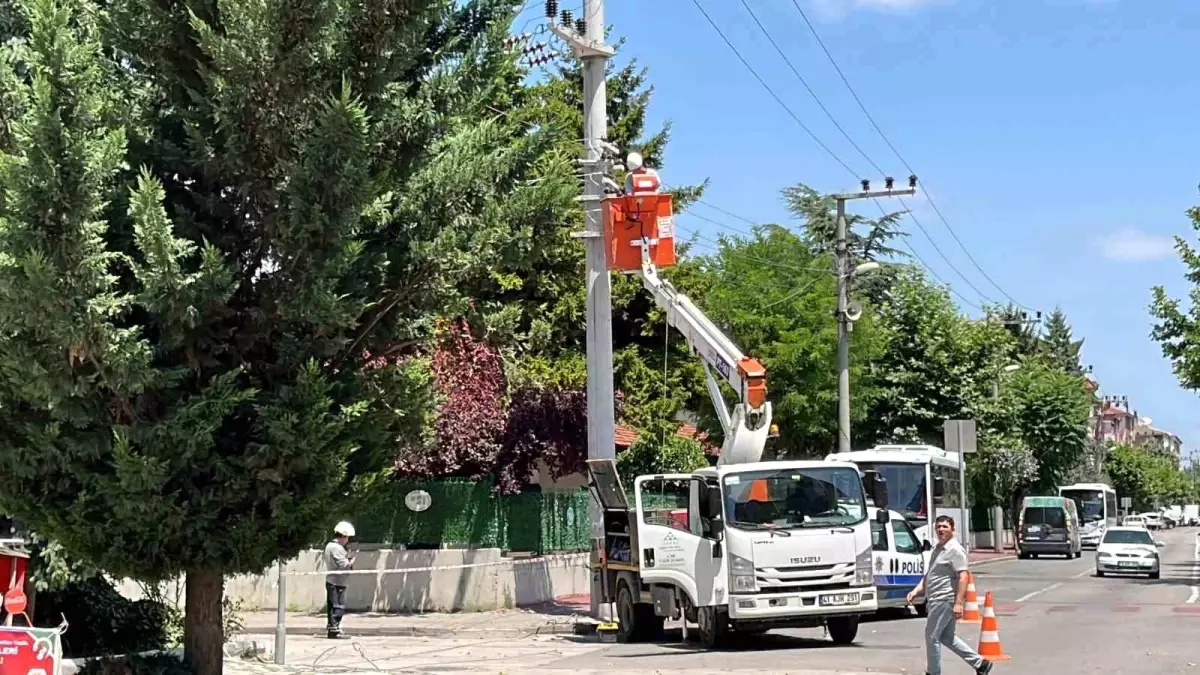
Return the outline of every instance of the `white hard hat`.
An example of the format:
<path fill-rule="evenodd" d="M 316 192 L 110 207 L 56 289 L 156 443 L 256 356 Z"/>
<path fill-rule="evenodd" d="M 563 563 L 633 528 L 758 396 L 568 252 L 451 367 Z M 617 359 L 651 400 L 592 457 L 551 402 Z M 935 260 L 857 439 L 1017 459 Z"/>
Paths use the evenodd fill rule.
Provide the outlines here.
<path fill-rule="evenodd" d="M 355 537 L 355 529 L 352 524 L 346 521 L 341 521 L 334 528 L 334 533 L 340 536 L 351 537 Z"/>
<path fill-rule="evenodd" d="M 641 154 L 637 152 L 630 152 L 627 157 L 626 167 L 628 171 L 635 171 L 642 168 L 644 164 L 644 160 Z"/>

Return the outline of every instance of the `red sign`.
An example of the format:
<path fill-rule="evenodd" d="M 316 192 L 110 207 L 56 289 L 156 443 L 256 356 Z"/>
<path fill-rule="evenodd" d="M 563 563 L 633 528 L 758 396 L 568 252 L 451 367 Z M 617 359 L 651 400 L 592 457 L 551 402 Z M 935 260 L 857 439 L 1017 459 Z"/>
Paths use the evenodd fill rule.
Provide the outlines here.
<path fill-rule="evenodd" d="M 0 675 L 57 675 L 61 652 L 59 634 L 54 629 L 36 629 L 12 627 L 0 627 Z"/>
<path fill-rule="evenodd" d="M 3 605 L 4 610 L 11 615 L 17 615 L 25 612 L 27 605 L 27 598 L 22 588 L 13 588 L 4 594 Z"/>

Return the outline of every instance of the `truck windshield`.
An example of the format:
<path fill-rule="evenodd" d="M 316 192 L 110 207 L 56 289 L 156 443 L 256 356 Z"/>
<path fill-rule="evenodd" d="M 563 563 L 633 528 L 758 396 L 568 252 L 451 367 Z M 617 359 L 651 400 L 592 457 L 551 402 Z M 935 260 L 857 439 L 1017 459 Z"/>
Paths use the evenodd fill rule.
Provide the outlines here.
<path fill-rule="evenodd" d="M 859 473 L 854 469 L 817 467 L 813 468 L 754 471 L 726 475 L 723 480 L 726 519 L 729 526 L 742 529 L 783 529 L 855 524 L 866 519 L 866 504 Z"/>

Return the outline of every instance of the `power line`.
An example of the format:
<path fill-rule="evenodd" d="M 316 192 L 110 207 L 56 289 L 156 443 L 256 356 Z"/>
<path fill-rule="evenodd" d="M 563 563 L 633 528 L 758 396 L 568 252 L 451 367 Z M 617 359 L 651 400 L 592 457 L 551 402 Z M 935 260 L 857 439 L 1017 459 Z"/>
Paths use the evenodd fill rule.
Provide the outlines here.
<path fill-rule="evenodd" d="M 858 174 L 832 150 L 804 123 L 766 82 L 742 55 L 707 12 L 698 0 L 692 0 L 693 3 L 712 27 L 744 66 L 760 84 L 804 131 L 831 157 L 848 172 L 858 178 Z"/>
<path fill-rule="evenodd" d="M 831 113 L 816 93 L 761 22 L 746 0 L 739 0 L 758 28 L 806 90 L 834 126 L 850 144 L 875 170 L 881 174 L 887 173 L 856 143 Z M 910 173 L 916 173 L 909 169 Z"/>
<path fill-rule="evenodd" d="M 799 13 L 811 33 L 862 112 L 883 141 L 911 174 L 917 173 L 899 151 L 871 114 L 821 37 L 819 33 L 797 0 L 792 0 L 792 4 Z M 959 237 L 928 191 L 922 189 L 922 193 L 929 202 L 935 213 L 977 270 L 992 286 L 1016 305 L 1030 311 L 1034 310 L 1018 301 L 988 275 Z"/>

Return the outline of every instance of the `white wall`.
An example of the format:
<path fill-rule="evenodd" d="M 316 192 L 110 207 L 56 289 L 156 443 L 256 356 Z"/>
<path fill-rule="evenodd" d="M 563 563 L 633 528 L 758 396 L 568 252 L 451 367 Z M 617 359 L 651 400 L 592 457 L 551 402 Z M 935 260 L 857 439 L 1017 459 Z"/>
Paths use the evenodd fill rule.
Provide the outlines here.
<path fill-rule="evenodd" d="M 359 550 L 355 568 L 375 573 L 351 575 L 347 591 L 347 609 L 351 611 L 414 612 L 484 611 L 545 603 L 557 597 L 589 592 L 588 553 L 552 555 L 535 558 L 506 558 L 496 549 L 452 550 Z M 288 564 L 286 607 L 292 611 L 322 611 L 325 606 L 324 572 L 321 563 L 321 550 L 306 550 Z M 262 575 L 240 575 L 226 579 L 226 596 L 242 602 L 246 611 L 277 608 L 277 569 L 274 565 Z M 141 594 L 138 584 L 126 580 L 120 588 L 126 596 L 137 599 Z M 183 601 L 181 579 L 168 585 L 167 596 Z M 415 569 L 406 573 L 386 571 Z"/>

